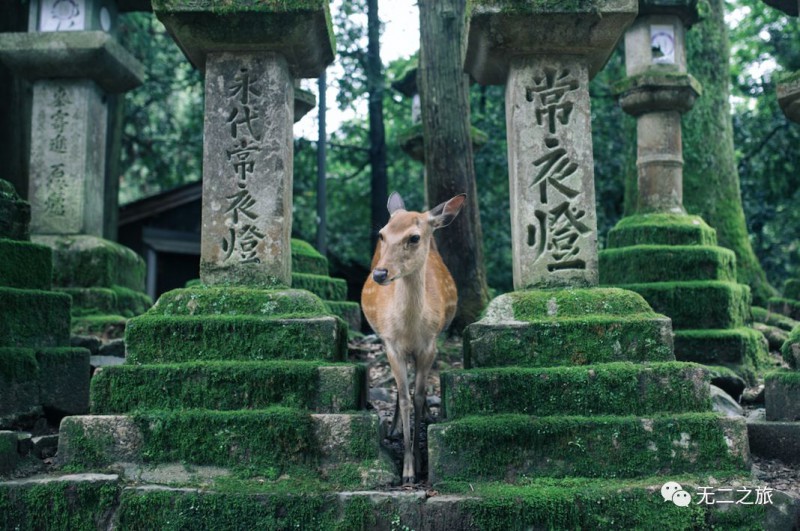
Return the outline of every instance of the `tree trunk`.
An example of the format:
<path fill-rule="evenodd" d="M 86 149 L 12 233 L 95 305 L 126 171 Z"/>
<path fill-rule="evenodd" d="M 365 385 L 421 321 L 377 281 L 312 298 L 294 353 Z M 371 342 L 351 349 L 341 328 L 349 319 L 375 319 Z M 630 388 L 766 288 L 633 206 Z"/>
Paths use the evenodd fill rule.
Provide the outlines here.
<path fill-rule="evenodd" d="M 684 172 L 684 204 L 688 212 L 702 216 L 707 223 L 716 229 L 720 245 L 733 250 L 737 258 L 738 281 L 751 287 L 755 303 L 763 305 L 774 292 L 749 242 L 741 198 L 738 173 L 734 153 L 732 122 L 729 103 L 730 71 L 729 67 L 730 47 L 727 28 L 724 20 L 725 6 L 723 0 L 701 0 L 698 4 L 702 20 L 687 32 L 687 49 L 688 71 L 703 84 L 703 93 L 692 110 L 685 115 L 683 120 Z"/>
<path fill-rule="evenodd" d="M 324 70 L 318 80 L 318 132 L 317 155 L 317 199 L 316 203 L 317 217 L 316 246 L 317 251 L 325 257 L 327 254 L 327 246 L 326 183 L 327 164 L 326 151 L 327 134 L 326 133 L 326 116 L 327 112 L 326 97 L 326 74 Z"/>
<path fill-rule="evenodd" d="M 437 233 L 438 248 L 458 287 L 459 300 L 457 313 L 450 330 L 459 333 L 469 324 L 475 321 L 488 301 L 488 290 L 486 280 L 471 138 L 468 80 L 463 71 L 467 29 L 466 1 L 462 0 L 419 0 L 421 42 L 420 61 L 418 76 L 424 138 L 428 207 L 433 207 L 460 193 L 467 193 L 467 203 L 451 226 Z"/>
<path fill-rule="evenodd" d="M 378 11 L 378 0 L 368 0 L 367 4 L 368 12 L 368 41 L 366 75 L 367 93 L 368 91 L 369 136 L 370 140 L 369 155 L 371 170 L 371 218 L 372 230 L 370 234 L 371 242 L 371 248 L 374 249 L 377 241 L 377 233 L 388 221 L 387 201 L 388 195 L 385 133 L 383 117 L 384 75 L 380 54 L 380 21 Z"/>

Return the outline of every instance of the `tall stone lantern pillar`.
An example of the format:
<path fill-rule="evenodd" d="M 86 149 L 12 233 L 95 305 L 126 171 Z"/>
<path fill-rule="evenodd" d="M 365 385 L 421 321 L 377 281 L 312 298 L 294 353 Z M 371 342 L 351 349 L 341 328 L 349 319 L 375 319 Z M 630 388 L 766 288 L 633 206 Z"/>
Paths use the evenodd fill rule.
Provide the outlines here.
<path fill-rule="evenodd" d="M 31 0 L 28 33 L 0 33 L 0 58 L 15 74 L 33 82 L 28 192 L 32 215 L 31 230 L 34 241 L 50 246 L 54 251 L 54 286 L 72 295 L 74 314 L 83 316 L 99 313 L 88 327 L 101 333 L 105 327 L 121 325 L 125 318 L 144 312 L 151 303 L 144 293 L 144 261 L 131 250 L 103 238 L 105 224 L 108 216 L 106 196 L 107 140 L 109 125 L 109 98 L 137 87 L 144 81 L 144 68 L 117 42 L 117 3 L 113 0 Z M 74 323 L 80 332 L 84 326 Z"/>
<path fill-rule="evenodd" d="M 625 34 L 626 79 L 618 84 L 621 109 L 637 119 L 637 204 L 635 213 L 622 219 L 610 233 L 607 248 L 600 253 L 600 283 L 631 289 L 641 294 L 654 309 L 670 317 L 675 331 L 675 355 L 678 360 L 730 366 L 748 379 L 765 360 L 766 349 L 760 334 L 746 325 L 750 320 L 750 292 L 747 286 L 736 282 L 736 266 L 734 252 L 717 246 L 716 232 L 699 217 L 687 214 L 683 205 L 683 169 L 681 115 L 689 111 L 702 91 L 700 85 L 686 70 L 685 32 L 697 19 L 697 0 L 639 0 L 639 16 Z"/>

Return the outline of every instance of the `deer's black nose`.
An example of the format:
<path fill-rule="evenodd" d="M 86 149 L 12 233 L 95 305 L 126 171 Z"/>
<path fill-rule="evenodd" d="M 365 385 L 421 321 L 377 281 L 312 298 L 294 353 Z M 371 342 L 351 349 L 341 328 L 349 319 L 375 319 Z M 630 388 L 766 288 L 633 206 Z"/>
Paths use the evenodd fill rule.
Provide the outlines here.
<path fill-rule="evenodd" d="M 383 284 L 387 279 L 388 275 L 388 271 L 385 269 L 375 269 L 372 275 L 375 282 L 379 284 Z"/>

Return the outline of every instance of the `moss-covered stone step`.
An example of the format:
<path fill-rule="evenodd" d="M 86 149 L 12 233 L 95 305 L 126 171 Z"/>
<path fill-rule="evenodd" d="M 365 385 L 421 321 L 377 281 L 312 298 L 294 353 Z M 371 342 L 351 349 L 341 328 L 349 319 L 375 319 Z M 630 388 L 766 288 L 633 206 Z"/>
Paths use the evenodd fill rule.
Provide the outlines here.
<path fill-rule="evenodd" d="M 132 363 L 161 363 L 203 360 L 253 360 L 286 359 L 342 361 L 346 354 L 347 329 L 345 323 L 336 317 L 325 316 L 321 317 L 299 318 L 263 317 L 249 315 L 175 315 L 169 316 L 148 313 L 128 321 L 125 334 L 128 361 Z"/>
<path fill-rule="evenodd" d="M 766 417 L 767 421 L 800 421 L 800 372 L 794 371 L 777 371 L 765 375 L 765 395 Z"/>
<path fill-rule="evenodd" d="M 781 348 L 781 353 L 785 361 L 794 369 L 800 369 L 800 324 L 794 328 Z"/>
<path fill-rule="evenodd" d="M 379 446 L 378 416 L 369 414 L 313 414 L 294 408 L 272 407 L 264 410 L 232 411 L 187 410 L 173 411 L 150 411 L 135 413 L 130 416 L 71 416 L 62 421 L 59 440 L 58 459 L 61 464 L 79 470 L 97 469 L 119 462 L 158 464 L 175 462 L 198 465 L 244 468 L 252 475 L 276 478 L 286 474 L 312 473 L 319 478 L 345 475 L 356 478 L 364 478 L 363 487 L 372 487 L 389 484 L 395 477 L 394 466 Z"/>
<path fill-rule="evenodd" d="M 69 294 L 72 299 L 72 315 L 76 317 L 91 315 L 118 315 L 129 318 L 146 312 L 152 305 L 152 301 L 145 293 L 118 286 L 113 286 L 109 288 L 55 288 L 59 291 Z"/>
<path fill-rule="evenodd" d="M 779 459 L 789 465 L 800 465 L 800 422 L 788 421 L 756 421 L 747 423 L 750 449 L 753 455 L 768 459 Z"/>
<path fill-rule="evenodd" d="M 449 419 L 472 415 L 489 415 L 507 413 L 517 413 L 540 416 L 563 415 L 647 415 L 669 412 L 677 413 L 710 411 L 711 406 L 709 388 L 709 375 L 701 365 L 674 362 L 645 364 L 613 363 L 576 367 L 528 368 L 515 367 L 446 371 L 440 374 L 445 417 Z"/>
<path fill-rule="evenodd" d="M 619 287 L 637 292 L 643 296 L 654 310 L 671 318 L 673 329 L 705 329 L 742 327 L 751 320 L 750 307 L 751 297 L 748 285 L 722 281 L 682 281 L 680 282 L 663 282 L 632 284 L 626 284 Z"/>
<path fill-rule="evenodd" d="M 108 340 L 124 338 L 125 330 L 128 320 L 128 318 L 119 315 L 115 315 L 91 314 L 93 315 L 73 316 L 72 323 L 72 335 L 96 335 Z"/>
<path fill-rule="evenodd" d="M 304 317 L 330 315 L 329 309 L 319 297 L 305 291 L 294 289 L 257 289 L 237 287 L 220 287 L 199 284 L 193 287 L 177 289 L 162 294 L 156 304 L 148 311 L 148 315 L 179 316 L 217 315 L 240 316 L 245 315 L 271 317 Z"/>
<path fill-rule="evenodd" d="M 32 239 L 37 243 L 50 247 L 53 251 L 53 284 L 60 287 L 101 287 L 120 286 L 142 292 L 145 288 L 145 264 L 142 258 L 129 248 L 108 240 L 88 235 L 52 236 L 37 235 Z"/>
<path fill-rule="evenodd" d="M 0 426 L 10 427 L 13 420 L 11 417 L 30 414 L 40 407 L 39 394 L 39 368 L 36 358 L 35 349 L 8 347 L 1 347 L 0 352 Z"/>
<path fill-rule="evenodd" d="M 715 470 L 743 472 L 749 469 L 749 456 L 746 427 L 743 419 L 722 418 L 712 413 L 690 413 L 682 415 L 642 417 L 579 417 L 537 417 L 510 414 L 466 417 L 428 427 L 429 459 L 429 476 L 433 483 L 451 480 L 501 480 L 513 482 L 522 481 L 527 477 L 587 477 L 626 478 L 655 475 L 666 476 Z"/>
<path fill-rule="evenodd" d="M 419 531 L 451 531 L 460 530 L 513 531 L 531 529 L 659 529 L 792 529 L 798 518 L 797 499 L 773 490 L 771 504 L 755 504 L 755 489 L 765 485 L 752 477 L 721 474 L 670 477 L 690 495 L 692 503 L 684 508 L 663 499 L 660 491 L 666 479 L 659 477 L 637 480 L 531 479 L 523 486 L 496 483 L 452 483 L 430 497 L 423 491 L 338 491 L 322 488 L 301 488 L 261 480 L 225 482 L 218 487 L 169 487 L 151 484 L 126 485 L 123 479 L 113 474 L 74 474 L 0 482 L 0 527 L 25 531 L 48 529 L 116 529 L 120 531 L 150 529 L 176 530 L 187 529 L 222 531 L 241 529 L 413 529 Z M 754 504 L 701 504 L 703 488 L 710 489 L 719 501 L 741 500 L 745 488 L 750 490 L 747 501 Z"/>
<path fill-rule="evenodd" d="M 310 243 L 297 239 L 292 238 L 291 243 L 292 271 L 296 273 L 301 273 L 328 276 L 328 260 L 318 252 Z"/>
<path fill-rule="evenodd" d="M 348 324 L 350 330 L 356 331 L 360 331 L 362 322 L 360 303 L 349 301 L 325 301 L 332 313 L 338 316 Z"/>
<path fill-rule="evenodd" d="M 689 245 L 712 246 L 717 246 L 716 230 L 707 225 L 699 216 L 671 214 L 644 214 L 624 217 L 608 234 L 608 248 L 618 248 L 642 245 L 658 245 L 681 246 Z"/>
<path fill-rule="evenodd" d="M 237 362 L 196 362 L 166 365 L 123 365 L 105 368 L 92 379 L 91 392 L 92 414 L 128 413 L 135 410 L 152 409 L 212 409 L 216 410 L 261 409 L 274 405 L 300 408 L 321 413 L 336 413 L 361 409 L 365 406 L 366 386 L 366 370 L 364 366 L 350 364 L 324 365 L 319 362 L 291 361 Z"/>
<path fill-rule="evenodd" d="M 71 300 L 68 295 L 49 291 L 21 289 L 0 287 L 0 347 L 8 346 L 17 347 L 49 347 L 68 344 L 70 335 L 70 310 Z"/>
<path fill-rule="evenodd" d="M 28 289 L 49 290 L 52 282 L 52 252 L 48 247 L 25 241 L 18 241 L 7 239 L 0 239 L 0 286 Z"/>
<path fill-rule="evenodd" d="M 785 298 L 771 298 L 769 301 L 769 311 L 776 312 L 795 320 L 800 320 L 800 300 L 797 300 Z"/>
<path fill-rule="evenodd" d="M 751 328 L 742 327 L 726 330 L 675 330 L 675 358 L 680 361 L 695 362 L 710 365 L 721 365 L 736 368 L 738 373 L 744 371 L 752 378 L 752 371 L 768 366 L 768 348 L 764 336 L 759 332 Z"/>
<path fill-rule="evenodd" d="M 795 327 L 800 326 L 800 322 L 785 316 L 779 313 L 770 311 L 768 309 L 756 306 L 752 306 L 751 311 L 754 321 L 760 322 L 772 326 L 779 328 L 787 332 L 791 332 Z"/>
<path fill-rule="evenodd" d="M 700 280 L 713 280 L 736 281 L 735 253 L 722 247 L 700 246 L 636 245 L 636 246 L 604 250 L 599 253 L 599 265 L 600 283 L 604 285 L 620 285 L 638 283 Z"/>
<path fill-rule="evenodd" d="M 345 301 L 347 297 L 347 285 L 345 279 L 333 278 L 326 275 L 322 275 L 299 273 L 292 273 L 292 287 L 296 289 L 302 289 L 307 290 L 328 301 Z"/>

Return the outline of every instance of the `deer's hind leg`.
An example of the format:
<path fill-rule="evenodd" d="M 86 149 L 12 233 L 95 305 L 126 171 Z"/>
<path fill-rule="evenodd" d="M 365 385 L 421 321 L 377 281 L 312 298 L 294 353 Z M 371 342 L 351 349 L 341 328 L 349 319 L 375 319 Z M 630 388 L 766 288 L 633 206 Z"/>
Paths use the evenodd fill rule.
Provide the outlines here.
<path fill-rule="evenodd" d="M 397 386 L 398 406 L 402 426 L 404 445 L 404 452 L 402 482 L 405 485 L 413 484 L 415 480 L 414 454 L 412 452 L 412 446 L 410 420 L 411 400 L 409 391 L 406 358 L 395 350 L 393 346 L 387 343 L 387 357 Z"/>
<path fill-rule="evenodd" d="M 427 411 L 426 394 L 426 387 L 428 378 L 436 353 L 435 341 L 427 351 L 416 357 L 415 391 L 414 396 L 414 427 L 413 438 L 414 460 L 416 464 L 415 472 L 418 478 L 421 476 L 422 468 L 422 463 L 420 443 L 421 439 L 421 422 Z"/>

